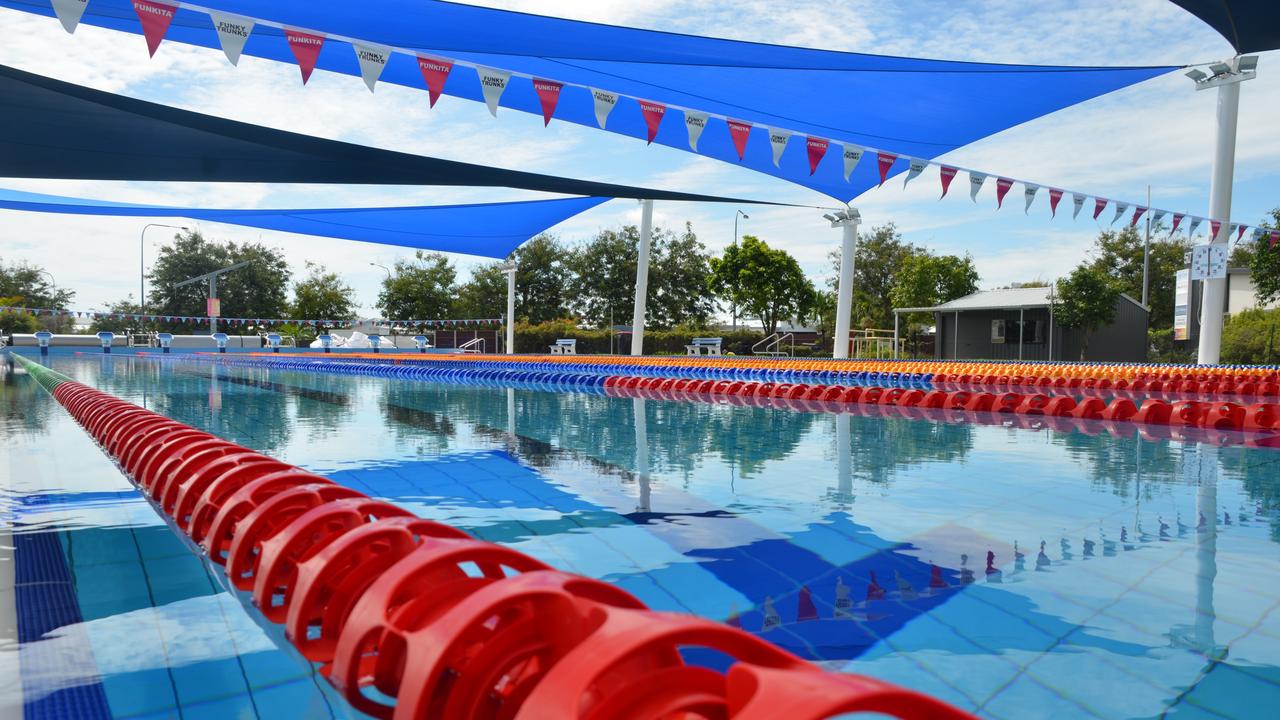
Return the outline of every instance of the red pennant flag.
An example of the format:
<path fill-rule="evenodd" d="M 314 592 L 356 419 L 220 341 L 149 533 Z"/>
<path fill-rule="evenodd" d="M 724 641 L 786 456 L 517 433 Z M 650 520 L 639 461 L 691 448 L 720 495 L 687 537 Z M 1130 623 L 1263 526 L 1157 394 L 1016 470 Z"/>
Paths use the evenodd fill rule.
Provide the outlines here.
<path fill-rule="evenodd" d="M 644 100 L 640 100 L 639 104 L 643 114 L 647 129 L 647 143 L 651 144 L 655 138 L 659 127 L 666 110 L 666 106 L 658 103 Z"/>
<path fill-rule="evenodd" d="M 1064 193 L 1063 190 L 1050 188 L 1049 192 L 1051 212 L 1051 217 L 1056 217 L 1056 209 Z"/>
<path fill-rule="evenodd" d="M 1147 208 L 1140 206 L 1136 206 L 1135 210 L 1131 219 L 1130 226 L 1133 227 L 1138 223 L 1142 215 L 1146 212 Z"/>
<path fill-rule="evenodd" d="M 1176 232 L 1178 228 L 1185 216 L 1185 214 L 1175 213 L 1173 214 L 1172 227 L 1170 233 L 1170 237 Z"/>
<path fill-rule="evenodd" d="M 1270 236 L 1269 243 L 1271 248 L 1275 248 L 1278 242 L 1280 244 L 1280 231 L 1271 231 Z"/>
<path fill-rule="evenodd" d="M 177 8 L 171 5 L 143 0 L 134 0 L 133 7 L 140 20 L 148 47 L 150 56 L 154 56 L 171 23 Z"/>
<path fill-rule="evenodd" d="M 818 165 L 827 152 L 829 145 L 829 140 L 822 138 L 807 136 L 806 142 L 810 171 L 810 175 L 814 174 Z"/>
<path fill-rule="evenodd" d="M 548 125 L 550 120 L 554 113 L 564 84 L 553 81 L 534 78 L 533 85 L 540 101 L 544 122 L 544 127 Z"/>
<path fill-rule="evenodd" d="M 949 190 L 950 185 L 957 173 L 957 169 L 953 167 L 940 166 L 940 177 L 942 189 L 941 199 L 945 197 Z"/>
<path fill-rule="evenodd" d="M 745 149 L 752 127 L 751 123 L 729 119 L 727 122 L 734 146 L 737 151 L 740 161 L 744 158 Z"/>
<path fill-rule="evenodd" d="M 1105 198 L 1095 198 L 1095 210 L 1093 215 L 1093 219 L 1097 220 L 1097 219 L 1103 210 L 1106 206 L 1108 202 Z"/>
<path fill-rule="evenodd" d="M 1210 241 L 1211 243 L 1216 241 L 1221 227 L 1221 221 L 1210 219 L 1211 228 L 1211 232 Z"/>
<path fill-rule="evenodd" d="M 314 69 L 324 40 L 323 36 L 306 33 L 285 28 L 285 33 L 288 44 L 300 68 L 303 84 L 306 84 Z"/>
<path fill-rule="evenodd" d="M 1240 225 L 1238 229 L 1237 237 L 1236 242 L 1239 242 L 1242 238 L 1247 228 L 1248 227 L 1244 225 Z"/>
<path fill-rule="evenodd" d="M 1002 203 L 1004 198 L 1013 185 L 1013 180 L 1000 177 L 1002 178 L 997 178 L 996 187 L 996 192 L 998 207 L 998 209 L 1002 207 Z"/>
<path fill-rule="evenodd" d="M 880 186 L 883 185 L 891 168 L 898 158 L 898 155 L 891 153 L 881 151 L 877 151 L 877 160 L 880 178 Z"/>
<path fill-rule="evenodd" d="M 442 93 L 445 82 L 450 73 L 454 62 L 447 60 L 443 60 L 421 56 L 417 56 L 418 64 L 427 86 L 429 93 L 429 106 L 433 108 Z"/>

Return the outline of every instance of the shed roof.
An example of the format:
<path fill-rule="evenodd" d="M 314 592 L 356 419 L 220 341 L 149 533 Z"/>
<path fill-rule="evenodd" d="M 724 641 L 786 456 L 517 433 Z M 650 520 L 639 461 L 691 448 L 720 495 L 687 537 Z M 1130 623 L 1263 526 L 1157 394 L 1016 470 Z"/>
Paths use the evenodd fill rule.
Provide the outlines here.
<path fill-rule="evenodd" d="M 1048 286 L 1041 287 L 1022 287 L 980 291 L 933 307 L 901 308 L 894 308 L 894 313 L 921 312 L 958 312 L 969 311 L 1037 308 L 1047 308 L 1051 303 L 1053 288 Z M 1126 294 L 1122 293 L 1124 299 L 1146 309 L 1142 304 Z"/>

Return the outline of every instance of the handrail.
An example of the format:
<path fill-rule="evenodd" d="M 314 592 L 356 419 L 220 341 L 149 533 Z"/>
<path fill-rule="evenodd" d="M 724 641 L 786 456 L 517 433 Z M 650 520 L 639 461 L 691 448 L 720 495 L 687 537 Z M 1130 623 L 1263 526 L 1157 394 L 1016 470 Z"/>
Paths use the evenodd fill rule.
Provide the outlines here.
<path fill-rule="evenodd" d="M 477 337 L 460 345 L 457 349 L 464 353 L 470 353 L 483 354 L 485 351 L 485 338 Z"/>
<path fill-rule="evenodd" d="M 751 349 L 754 355 L 785 356 L 794 357 L 794 347 L 795 341 L 793 332 L 781 333 L 775 332 L 753 345 Z M 782 342 L 788 339 L 791 340 L 789 353 L 780 349 Z M 762 345 L 764 349 L 759 349 Z"/>

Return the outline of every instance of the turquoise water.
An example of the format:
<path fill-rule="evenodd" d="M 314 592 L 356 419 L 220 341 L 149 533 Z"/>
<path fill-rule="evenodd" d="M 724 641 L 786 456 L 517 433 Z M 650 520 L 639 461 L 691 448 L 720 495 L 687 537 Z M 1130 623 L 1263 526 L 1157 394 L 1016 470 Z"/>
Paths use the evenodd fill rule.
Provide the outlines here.
<path fill-rule="evenodd" d="M 655 608 L 691 612 L 737 624 L 833 670 L 867 674 L 921 690 L 987 717 L 1271 717 L 1280 702 L 1280 451 L 984 425 L 852 416 L 225 367 L 196 362 L 54 355 L 49 364 L 72 378 L 494 541 L 511 545 L 557 567 L 616 582 Z M 65 717 L 49 710 L 75 702 L 80 717 L 342 717 L 345 706 L 284 641 L 194 556 L 56 403 L 24 374 L 6 374 L 0 392 L 4 510 L 16 522 L 13 560 L 17 644 L 1 651 L 0 709 L 23 703 L 29 717 Z M 42 606 L 36 587 L 62 590 Z M 25 607 L 58 607 L 58 612 L 20 612 Z"/>

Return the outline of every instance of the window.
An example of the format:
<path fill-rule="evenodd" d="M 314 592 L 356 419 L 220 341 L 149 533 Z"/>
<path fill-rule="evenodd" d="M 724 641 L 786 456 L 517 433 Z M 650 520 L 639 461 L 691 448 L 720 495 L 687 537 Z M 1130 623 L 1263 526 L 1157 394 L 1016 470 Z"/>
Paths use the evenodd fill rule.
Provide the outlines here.
<path fill-rule="evenodd" d="M 991 343 L 1004 343 L 1005 341 L 1006 327 L 1004 319 L 993 319 L 991 322 Z"/>

